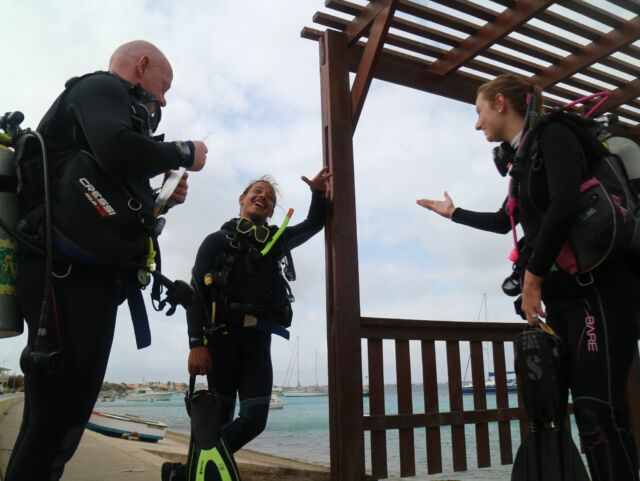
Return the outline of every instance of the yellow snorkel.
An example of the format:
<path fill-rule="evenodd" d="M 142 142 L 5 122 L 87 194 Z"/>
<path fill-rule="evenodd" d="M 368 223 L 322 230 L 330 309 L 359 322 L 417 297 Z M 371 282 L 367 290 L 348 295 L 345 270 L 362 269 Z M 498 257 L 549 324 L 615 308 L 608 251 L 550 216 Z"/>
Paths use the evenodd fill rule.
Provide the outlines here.
<path fill-rule="evenodd" d="M 287 213 L 283 222 L 271 239 L 265 246 L 261 251 L 261 255 L 264 256 L 270 251 L 274 244 L 275 244 L 286 228 L 293 214 L 294 210 L 293 208 L 290 208 Z"/>

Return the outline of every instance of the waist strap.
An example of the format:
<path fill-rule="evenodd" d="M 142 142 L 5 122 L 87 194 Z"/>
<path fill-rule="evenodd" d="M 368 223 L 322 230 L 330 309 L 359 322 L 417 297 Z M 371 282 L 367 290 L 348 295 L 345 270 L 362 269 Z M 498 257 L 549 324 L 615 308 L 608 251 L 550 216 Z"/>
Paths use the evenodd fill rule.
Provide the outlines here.
<path fill-rule="evenodd" d="M 264 317 L 259 317 L 252 314 L 247 314 L 236 311 L 232 311 L 228 313 L 226 324 L 232 328 L 239 328 L 252 327 L 258 330 L 275 334 L 289 340 L 290 334 L 288 330 L 283 326 L 273 322 Z"/>

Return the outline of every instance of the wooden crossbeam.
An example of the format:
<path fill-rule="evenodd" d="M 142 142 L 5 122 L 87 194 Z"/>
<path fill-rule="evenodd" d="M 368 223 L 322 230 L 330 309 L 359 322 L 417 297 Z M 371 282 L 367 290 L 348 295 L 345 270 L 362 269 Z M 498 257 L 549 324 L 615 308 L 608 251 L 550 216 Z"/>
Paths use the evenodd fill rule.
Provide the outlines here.
<path fill-rule="evenodd" d="M 570 53 L 575 53 L 583 47 L 574 41 L 528 23 L 518 28 L 518 33 Z M 491 12 L 467 0 L 436 0 L 441 4 L 487 21 L 491 21 Z M 530 45 L 511 45 L 514 39 L 505 38 L 501 41 L 502 45 L 552 63 L 556 63 L 546 49 Z M 615 69 L 633 76 L 640 76 L 640 69 L 635 65 L 615 57 L 611 57 L 601 60 L 602 65 Z M 512 0 L 495 0 L 495 2 L 507 7 L 511 6 Z M 635 11 L 640 11 L 640 2 L 636 0 L 629 0 L 638 3 Z M 591 68 L 589 74 L 597 78 L 593 73 Z M 636 47 L 630 46 L 633 51 Z"/>
<path fill-rule="evenodd" d="M 623 105 L 639 97 L 640 97 L 640 79 L 634 79 L 633 81 L 629 82 L 625 85 L 614 90 L 611 95 L 603 105 L 598 108 L 595 114 L 596 115 L 606 112 L 610 112 Z"/>
<path fill-rule="evenodd" d="M 447 82 L 443 82 L 441 77 L 427 72 L 430 62 L 398 52 L 383 49 L 379 62 L 374 74 L 378 79 L 473 104 L 475 100 L 475 93 L 478 87 L 485 79 L 461 71 L 453 72 L 447 77 Z M 500 74 L 504 70 L 474 58 L 468 65 L 477 70 L 493 76 Z M 352 73 L 356 71 L 366 44 L 360 42 L 350 48 L 351 68 Z M 580 94 L 557 85 L 551 85 L 544 90 L 551 93 L 570 100 L 580 98 Z M 586 90 L 595 92 L 602 89 L 578 79 L 568 79 L 565 83 L 577 85 Z M 621 105 L 616 113 L 636 121 L 640 121 L 640 115 L 633 111 L 626 109 L 625 105 Z M 302 37 L 317 41 L 323 35 L 320 31 L 306 27 L 302 33 Z M 426 49 L 421 53 L 428 54 L 430 50 L 435 54 L 435 49 Z M 401 43 L 403 47 L 411 46 L 404 39 Z M 552 100 L 548 99 L 550 105 L 560 104 Z M 393 40 L 393 34 L 389 34 Z"/>
<path fill-rule="evenodd" d="M 602 8 L 594 5 L 583 0 L 559 0 L 558 4 L 566 7 L 578 12 L 580 12 L 589 17 L 605 25 L 607 25 L 613 28 L 619 28 L 623 21 L 617 16 Z"/>
<path fill-rule="evenodd" d="M 543 88 L 567 78 L 585 68 L 610 55 L 640 38 L 640 17 L 636 17 L 626 22 L 621 28 L 609 32 L 603 35 L 600 39 L 589 44 L 584 47 L 579 51 L 562 59 L 559 63 L 546 69 L 541 73 L 533 77 L 532 80 Z"/>
<path fill-rule="evenodd" d="M 468 0 L 435 0 L 435 2 L 439 4 L 468 15 L 470 15 L 486 22 L 491 21 L 495 18 L 496 14 L 495 11 L 472 2 Z M 403 2 L 409 2 L 409 0 L 403 0 Z"/>
<path fill-rule="evenodd" d="M 465 39 L 458 46 L 446 53 L 444 57 L 431 65 L 430 72 L 439 75 L 445 75 L 457 69 L 469 60 L 504 37 L 552 4 L 556 0 L 518 0 L 512 8 L 504 11 L 497 15 L 494 22 L 488 23 L 479 29 L 476 34 Z"/>
<path fill-rule="evenodd" d="M 581 22 L 568 19 L 554 12 L 545 12 L 540 15 L 539 19 L 560 28 L 592 41 L 597 41 L 602 34 L 602 32 Z M 624 45 L 618 50 L 622 53 L 635 57 L 640 56 L 640 48 L 633 45 Z M 590 13 L 599 18 L 603 17 L 596 11 L 581 9 L 582 5 L 578 4 L 573 6 L 573 10 L 586 16 L 591 17 Z M 615 29 L 622 28 L 624 24 L 624 19 L 619 18 L 613 27 Z M 609 23 L 611 23 L 611 16 L 610 19 Z"/>
<path fill-rule="evenodd" d="M 636 142 L 640 143 L 640 124 L 634 126 L 630 126 L 627 124 L 615 124 L 610 129 L 611 132 L 631 138 L 635 140 Z"/>
<path fill-rule="evenodd" d="M 375 67 L 385 42 L 385 38 L 388 32 L 391 21 L 394 15 L 398 0 L 378 0 L 376 4 L 382 6 L 372 25 L 368 40 L 358 67 L 351 91 L 352 123 L 354 132 L 360 115 L 372 80 Z M 350 30 L 348 25 L 347 32 Z"/>
<path fill-rule="evenodd" d="M 590 92 L 597 92 L 602 88 L 589 80 L 594 79 L 611 84 L 617 87 L 622 85 L 626 82 L 621 78 L 596 68 L 589 67 L 580 72 L 585 74 L 587 78 L 573 77 L 564 81 L 568 85 Z M 404 36 L 388 33 L 386 39 L 386 44 L 429 57 L 434 60 L 441 58 L 444 54 L 444 49 L 427 42 L 422 42 L 410 39 Z M 506 53 L 496 48 L 490 48 L 481 53 L 484 58 L 520 69 L 532 75 L 540 73 L 543 69 L 541 65 L 532 63 L 525 58 Z M 495 65 L 479 58 L 475 58 L 466 63 L 467 67 L 495 76 L 504 72 L 504 68 Z M 319 12 L 314 18 L 320 24 L 345 31 L 349 20 Z M 578 94 L 566 91 L 556 93 L 567 98 L 577 98 Z M 562 58 L 558 56 L 552 56 L 553 63 L 559 63 Z M 633 113 L 630 118 L 635 119 L 638 115 Z M 345 1 L 340 0 L 342 6 L 347 6 Z M 403 6 L 402 1 L 398 6 L 398 11 Z M 522 49 L 532 49 L 523 44 Z M 535 50 L 532 55 L 536 55 Z"/>
<path fill-rule="evenodd" d="M 386 6 L 388 2 L 379 0 L 377 1 L 373 0 L 360 12 L 357 14 L 355 19 L 349 23 L 345 32 L 347 34 L 350 44 L 357 42 L 360 37 L 364 35 L 366 31 L 370 28 L 374 21 Z M 332 0 L 328 0 L 324 3 L 327 7 L 331 7 Z"/>
<path fill-rule="evenodd" d="M 638 0 L 608 0 L 612 3 L 631 12 L 636 12 L 640 11 L 640 1 Z"/>

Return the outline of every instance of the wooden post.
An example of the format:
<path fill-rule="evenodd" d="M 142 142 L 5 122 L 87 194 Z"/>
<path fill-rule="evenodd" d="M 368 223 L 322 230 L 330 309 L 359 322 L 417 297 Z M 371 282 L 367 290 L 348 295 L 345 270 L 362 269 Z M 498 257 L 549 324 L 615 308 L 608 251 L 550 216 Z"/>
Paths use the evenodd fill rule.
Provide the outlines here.
<path fill-rule="evenodd" d="M 349 78 L 348 37 L 343 33 L 327 29 L 320 40 L 320 68 L 321 82 L 324 164 L 329 166 L 334 174 L 332 184 L 332 202 L 325 231 L 327 272 L 327 332 L 328 340 L 330 445 L 331 477 L 332 481 L 353 481 L 363 479 L 365 473 L 362 392 L 362 367 L 358 262 L 352 132 L 352 121 Z"/>

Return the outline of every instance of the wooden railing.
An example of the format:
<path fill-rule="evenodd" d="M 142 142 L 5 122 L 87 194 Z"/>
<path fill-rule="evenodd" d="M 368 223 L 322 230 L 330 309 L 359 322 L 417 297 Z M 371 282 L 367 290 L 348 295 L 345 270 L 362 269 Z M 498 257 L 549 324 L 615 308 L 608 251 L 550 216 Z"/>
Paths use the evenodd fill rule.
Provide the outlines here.
<path fill-rule="evenodd" d="M 495 463 L 490 452 L 489 423 L 497 423 L 500 464 L 512 464 L 514 459 L 512 421 L 519 420 L 519 442 L 530 432 L 520 392 L 515 406 L 509 405 L 505 343 L 511 345 L 523 328 L 523 323 L 427 321 L 371 318 L 363 317 L 361 321 L 362 338 L 367 341 L 369 392 L 369 414 L 363 416 L 363 430 L 370 432 L 371 452 L 371 474 L 373 479 L 388 478 L 386 430 L 399 430 L 400 476 L 405 477 L 416 476 L 416 467 L 414 441 L 414 430 L 420 428 L 426 429 L 426 457 L 428 474 L 443 472 L 442 427 L 451 427 L 451 456 L 454 471 L 468 470 L 468 458 L 465 425 L 475 425 L 475 439 L 477 468 L 488 467 Z M 395 342 L 396 383 L 398 406 L 398 414 L 385 414 L 385 401 L 383 339 Z M 630 426 L 636 440 L 640 439 L 640 359 L 637 352 L 627 382 L 627 400 L 629 408 Z M 420 341 L 424 412 L 413 413 L 413 405 L 410 350 L 409 341 Z M 460 343 L 468 343 L 473 387 L 473 410 L 464 410 L 460 355 Z M 439 405 L 437 369 L 436 342 L 444 342 L 446 350 L 449 409 Z M 488 410 L 485 380 L 485 360 L 483 354 L 483 342 L 491 343 L 494 375 L 496 384 L 496 407 Z M 568 409 L 569 415 L 573 411 L 571 403 Z M 640 443 L 637 443 L 638 454 L 640 455 Z M 570 430 L 570 417 L 566 427 Z"/>
<path fill-rule="evenodd" d="M 371 472 L 374 479 L 388 478 L 386 430 L 399 430 L 400 475 L 404 477 L 416 475 L 414 429 L 426 428 L 426 452 L 428 474 L 443 472 L 442 427 L 450 425 L 453 471 L 467 470 L 467 449 L 465 425 L 475 425 L 477 467 L 487 467 L 492 464 L 489 435 L 489 423 L 497 423 L 500 465 L 513 463 L 511 420 L 520 420 L 520 437 L 527 433 L 526 413 L 522 407 L 509 405 L 505 343 L 512 343 L 523 328 L 523 323 L 484 323 L 361 318 L 362 338 L 367 340 L 369 390 L 369 414 L 363 417 L 363 431 L 370 431 L 371 453 Z M 384 339 L 395 341 L 395 355 L 398 414 L 385 414 L 384 364 L 383 343 Z M 413 405 L 409 341 L 420 341 L 422 381 L 424 397 L 424 412 L 414 414 Z M 473 388 L 473 410 L 464 410 L 460 356 L 460 343 L 469 342 L 471 373 Z M 449 407 L 439 406 L 436 342 L 444 342 L 446 349 Z M 496 389 L 496 408 L 488 409 L 485 387 L 485 360 L 483 356 L 483 342 L 491 342 Z"/>

